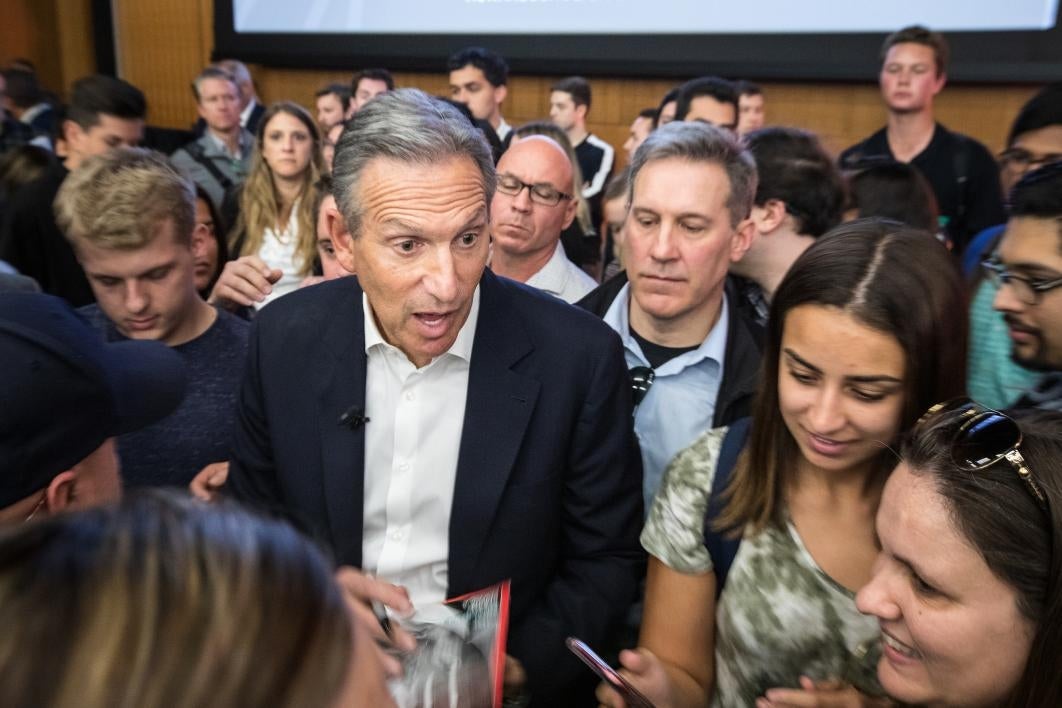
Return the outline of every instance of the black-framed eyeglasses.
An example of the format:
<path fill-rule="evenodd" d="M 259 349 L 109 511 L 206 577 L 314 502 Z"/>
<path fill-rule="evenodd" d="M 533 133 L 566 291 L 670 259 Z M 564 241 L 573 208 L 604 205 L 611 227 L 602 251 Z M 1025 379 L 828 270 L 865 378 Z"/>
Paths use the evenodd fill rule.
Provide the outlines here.
<path fill-rule="evenodd" d="M 1039 305 L 1044 294 L 1062 285 L 1062 277 L 1049 280 L 1027 278 L 1013 273 L 996 258 L 989 258 L 981 262 L 982 268 L 988 277 L 999 287 L 1008 286 L 1019 300 L 1028 305 Z"/>
<path fill-rule="evenodd" d="M 561 192 L 548 183 L 539 183 L 533 184 L 527 183 L 508 173 L 498 175 L 496 188 L 499 192 L 516 198 L 526 187 L 529 191 L 531 201 L 546 206 L 556 206 L 563 200 L 570 200 L 574 198 L 572 195 Z"/>
<path fill-rule="evenodd" d="M 655 369 L 645 366 L 637 366 L 629 369 L 630 381 L 631 379 L 633 407 L 636 409 L 644 399 L 650 390 L 655 379 Z"/>
<path fill-rule="evenodd" d="M 1019 449 L 1023 438 L 1020 427 L 1013 419 L 1001 412 L 987 408 L 967 398 L 959 398 L 951 401 L 934 405 L 918 422 L 919 427 L 932 418 L 940 416 L 953 416 L 958 424 L 951 441 L 951 455 L 953 462 L 963 469 L 971 471 L 979 471 L 1005 460 L 1015 471 L 1044 512 L 1050 514 L 1046 496 L 1025 461 Z"/>
<path fill-rule="evenodd" d="M 1052 153 L 1041 155 L 1035 155 L 1029 151 L 1018 147 L 1013 147 L 999 153 L 998 159 L 1001 164 L 1023 171 L 1028 171 L 1062 161 L 1062 154 Z"/>

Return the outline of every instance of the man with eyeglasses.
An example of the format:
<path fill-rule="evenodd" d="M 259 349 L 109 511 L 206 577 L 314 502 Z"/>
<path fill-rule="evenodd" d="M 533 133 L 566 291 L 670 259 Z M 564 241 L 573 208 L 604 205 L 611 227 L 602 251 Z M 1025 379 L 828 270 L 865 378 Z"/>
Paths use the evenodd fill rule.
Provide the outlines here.
<path fill-rule="evenodd" d="M 934 99 L 946 85 L 949 48 L 943 36 L 924 27 L 915 25 L 904 28 L 886 37 L 881 50 L 880 90 L 887 110 L 887 125 L 863 141 L 846 149 L 839 158 L 843 169 L 863 162 L 870 157 L 882 156 L 917 167 L 929 181 L 938 202 L 941 224 L 957 252 L 961 252 L 974 234 L 1005 219 L 1000 191 L 998 170 L 990 152 L 976 140 L 948 129 L 936 121 L 934 115 Z"/>
<path fill-rule="evenodd" d="M 1011 215 L 1005 234 L 994 257 L 984 263 L 985 271 L 1000 284 L 994 303 L 994 308 L 1004 314 L 1012 342 L 1012 355 L 1015 361 L 1028 368 L 1046 372 L 1039 386 L 1025 393 L 1013 407 L 1062 410 L 1062 163 L 1055 163 L 1028 174 L 1019 181 L 1012 192 Z"/>
<path fill-rule="evenodd" d="M 490 267 L 497 274 L 543 290 L 572 304 L 595 288 L 598 283 L 569 260 L 560 241 L 561 232 L 571 224 L 576 215 L 577 201 L 569 192 L 572 184 L 572 165 L 566 153 L 556 142 L 545 136 L 531 136 L 518 140 L 504 153 L 499 162 L 497 188 L 491 204 L 491 232 L 495 243 Z"/>
<path fill-rule="evenodd" d="M 997 289 L 992 279 L 985 279 L 975 286 L 971 300 L 970 317 L 971 329 L 968 380 L 968 389 L 971 397 L 983 404 L 997 408 L 1008 407 L 1026 389 L 1034 387 L 1039 381 L 1040 373 L 1021 366 L 1010 358 L 1011 343 L 1003 318 L 991 308 Z M 1062 81 L 1043 88 L 1023 106 L 1011 127 L 1006 149 L 1000 154 L 1000 178 L 1007 194 L 1026 173 L 1053 162 L 1062 161 Z M 968 276 L 977 273 L 981 263 L 995 251 L 1006 229 L 1004 222 L 984 230 L 971 241 L 963 257 L 963 270 Z"/>

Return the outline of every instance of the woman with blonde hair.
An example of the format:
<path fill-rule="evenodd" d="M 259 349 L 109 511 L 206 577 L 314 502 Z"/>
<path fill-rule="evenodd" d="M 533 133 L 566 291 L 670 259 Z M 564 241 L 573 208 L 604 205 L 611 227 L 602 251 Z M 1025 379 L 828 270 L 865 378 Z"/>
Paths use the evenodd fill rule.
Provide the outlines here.
<path fill-rule="evenodd" d="M 312 273 L 316 253 L 315 212 L 317 184 L 323 171 L 320 134 L 317 125 L 306 110 L 297 104 L 285 101 L 273 104 L 263 115 L 256 138 L 255 149 L 246 181 L 235 191 L 227 195 L 223 209 L 233 227 L 229 235 L 230 253 L 239 260 L 229 266 L 229 272 L 240 270 L 242 278 L 232 279 L 224 272 L 212 298 L 217 304 L 261 307 L 277 297 L 297 289 L 304 278 Z"/>
<path fill-rule="evenodd" d="M 107 708 L 189 708 L 205 706 L 241 706 L 245 708 L 321 708 L 392 705 L 372 639 L 355 617 L 322 552 L 284 522 L 256 517 L 234 505 L 206 505 L 187 496 L 153 490 L 132 497 L 118 506 L 62 515 L 4 530 L 0 535 L 0 685 L 0 706 Z"/>

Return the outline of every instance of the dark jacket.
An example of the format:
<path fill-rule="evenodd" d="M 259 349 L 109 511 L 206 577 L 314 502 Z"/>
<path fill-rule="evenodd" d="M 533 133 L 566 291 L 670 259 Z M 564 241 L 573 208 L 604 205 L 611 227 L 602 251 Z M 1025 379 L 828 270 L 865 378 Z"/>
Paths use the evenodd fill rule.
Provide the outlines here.
<path fill-rule="evenodd" d="M 733 278 L 728 276 L 725 286 L 730 314 L 728 326 L 724 368 L 716 401 L 712 427 L 719 427 L 751 414 L 752 399 L 757 388 L 764 335 L 764 329 L 757 324 L 749 302 L 741 295 Z M 602 318 L 627 282 L 626 272 L 621 272 L 575 304 Z"/>
<path fill-rule="evenodd" d="M 572 686 L 594 677 L 566 648 L 564 641 L 570 634 L 598 646 L 632 600 L 645 563 L 638 539 L 642 518 L 641 465 L 631 425 L 631 394 L 618 336 L 600 322 L 561 301 L 486 271 L 480 282 L 480 308 L 474 341 L 449 532 L 448 594 L 451 598 L 510 578 L 512 591 L 508 652 L 524 664 L 535 706 L 587 705 L 591 694 L 579 695 Z M 262 309 L 252 325 L 248 363 L 239 402 L 228 487 L 235 497 L 298 518 L 333 549 L 338 562 L 358 566 L 362 558 L 365 426 L 350 429 L 336 423 L 345 410 L 366 405 L 366 360 L 361 289 L 355 275 L 299 290 Z"/>

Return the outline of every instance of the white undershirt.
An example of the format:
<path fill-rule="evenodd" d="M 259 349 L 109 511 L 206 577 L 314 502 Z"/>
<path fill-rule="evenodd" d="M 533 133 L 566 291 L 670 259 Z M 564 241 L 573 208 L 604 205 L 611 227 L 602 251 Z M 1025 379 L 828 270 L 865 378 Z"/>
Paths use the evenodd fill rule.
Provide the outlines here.
<path fill-rule="evenodd" d="M 413 605 L 444 601 L 448 584 L 449 526 L 466 403 L 470 364 L 481 295 L 477 286 L 469 315 L 450 349 L 419 370 L 399 349 L 385 342 L 378 329 L 367 296 L 363 296 L 365 350 L 367 355 L 366 406 L 364 485 L 363 569 L 408 589 Z"/>
<path fill-rule="evenodd" d="M 298 227 L 298 216 L 299 200 L 297 199 L 292 207 L 288 222 L 282 232 L 278 232 L 272 227 L 266 229 L 263 236 L 263 242 L 257 256 L 271 269 L 278 269 L 282 271 L 282 276 L 272 287 L 272 292 L 261 302 L 254 305 L 259 309 L 279 297 L 297 289 L 302 280 L 296 260 L 296 251 L 299 240 Z"/>

